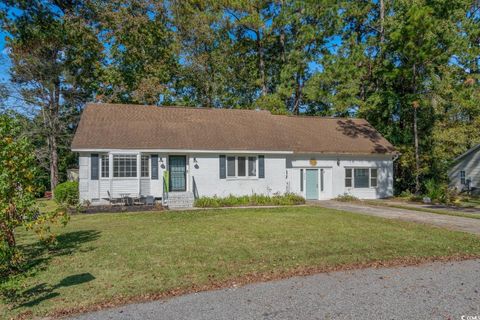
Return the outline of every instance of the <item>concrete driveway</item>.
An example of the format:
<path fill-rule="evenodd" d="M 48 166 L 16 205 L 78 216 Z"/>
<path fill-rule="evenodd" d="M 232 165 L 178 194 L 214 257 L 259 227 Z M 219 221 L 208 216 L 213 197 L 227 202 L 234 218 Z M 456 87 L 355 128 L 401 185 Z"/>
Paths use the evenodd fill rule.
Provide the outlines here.
<path fill-rule="evenodd" d="M 434 263 L 420 266 L 377 269 L 368 269 L 327 273 L 303 277 L 296 277 L 284 280 L 253 284 L 238 288 L 233 288 L 187 295 L 165 300 L 130 305 L 81 315 L 73 319 L 79 320 L 134 319 L 173 319 L 177 320 L 188 319 L 202 320 L 229 319 L 243 320 L 248 319 L 457 319 L 480 316 L 480 259 L 460 262 Z"/>
<path fill-rule="evenodd" d="M 391 219 L 397 219 L 428 224 L 453 230 L 468 232 L 480 235 L 480 219 L 469 218 L 445 215 L 411 210 L 380 206 L 372 206 L 355 202 L 341 202 L 333 200 L 327 201 L 309 201 L 310 204 L 327 208 L 335 209 L 357 213 L 381 217 Z"/>

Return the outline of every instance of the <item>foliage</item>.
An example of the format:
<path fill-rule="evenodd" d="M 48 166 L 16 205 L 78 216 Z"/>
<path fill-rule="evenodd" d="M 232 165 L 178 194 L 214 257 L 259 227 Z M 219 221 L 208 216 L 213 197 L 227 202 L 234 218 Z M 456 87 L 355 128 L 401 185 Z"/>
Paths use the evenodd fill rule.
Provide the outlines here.
<path fill-rule="evenodd" d="M 443 189 L 441 185 L 437 183 L 434 179 L 430 179 L 425 182 L 425 187 L 426 191 L 425 195 L 433 201 L 438 200 L 442 197 L 443 193 Z"/>
<path fill-rule="evenodd" d="M 341 202 L 350 202 L 359 200 L 358 198 L 354 196 L 347 193 L 344 194 L 338 196 L 334 199 Z"/>
<path fill-rule="evenodd" d="M 402 156 L 395 162 L 395 189 L 397 193 L 407 190 L 419 194 L 425 192 L 425 182 L 432 178 L 443 184 L 447 179 L 447 170 L 454 158 L 480 141 L 480 26 L 479 3 L 471 0 L 325 1 L 190 0 L 36 1 L 12 0 L 0 9 L 1 24 L 8 36 L 6 44 L 11 62 L 12 81 L 18 89 L 15 96 L 23 99 L 32 116 L 25 131 L 31 133 L 39 159 L 43 159 L 45 180 L 62 181 L 62 172 L 76 161 L 67 147 L 78 121 L 78 115 L 87 100 L 163 105 L 184 105 L 223 108 L 265 109 L 277 113 L 362 117 L 366 119 L 400 151 Z"/>
<path fill-rule="evenodd" d="M 63 183 L 58 184 L 55 189 L 54 194 L 55 201 L 61 204 L 69 205 L 71 206 L 75 206 L 79 204 L 79 187 L 78 182 L 74 181 L 68 181 Z"/>
<path fill-rule="evenodd" d="M 49 176 L 50 190 L 53 190 L 60 180 L 59 168 L 66 170 L 65 166 L 76 162 L 69 150 L 72 135 L 78 121 L 79 111 L 86 101 L 92 98 L 92 92 L 98 88 L 97 82 L 100 74 L 99 63 L 102 58 L 102 50 L 92 25 L 93 21 L 89 22 L 81 18 L 92 16 L 89 7 L 79 2 L 39 1 L 30 2 L 20 1 L 9 1 L 9 5 L 0 8 L 0 21 L 7 35 L 6 45 L 11 63 L 10 72 L 11 78 L 10 95 L 15 97 L 14 101 L 20 100 L 19 106 L 15 104 L 11 107 L 20 109 L 32 119 L 24 130 L 30 137 L 36 148 L 36 155 L 45 172 Z"/>
<path fill-rule="evenodd" d="M 243 196 L 236 196 L 230 195 L 224 198 L 214 197 L 201 197 L 195 200 L 195 207 L 211 208 L 224 207 L 247 206 L 271 206 L 298 205 L 306 203 L 303 197 L 291 193 L 287 193 L 283 195 L 276 195 L 270 196 L 258 194 L 255 194 Z"/>
<path fill-rule="evenodd" d="M 32 151 L 32 146 L 26 137 L 20 134 L 21 128 L 16 118 L 6 114 L 0 114 L 0 232 L 0 272 L 2 277 L 11 272 L 20 271 L 22 262 L 21 253 L 18 249 L 16 239 L 16 230 L 22 226 L 36 231 L 43 240 L 53 240 L 53 236 L 50 232 L 50 223 L 61 217 L 66 224 L 66 214 L 61 210 L 54 212 L 40 212 L 36 205 L 35 199 L 37 164 L 34 153 Z"/>

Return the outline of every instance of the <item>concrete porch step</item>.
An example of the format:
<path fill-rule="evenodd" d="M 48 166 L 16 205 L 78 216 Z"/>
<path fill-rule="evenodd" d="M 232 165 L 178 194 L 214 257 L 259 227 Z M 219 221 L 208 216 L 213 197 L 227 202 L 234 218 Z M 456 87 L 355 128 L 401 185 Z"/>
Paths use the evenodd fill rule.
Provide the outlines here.
<path fill-rule="evenodd" d="M 166 201 L 167 206 L 171 209 L 188 208 L 193 208 L 195 199 L 193 193 L 191 192 L 168 192 L 168 197 Z"/>

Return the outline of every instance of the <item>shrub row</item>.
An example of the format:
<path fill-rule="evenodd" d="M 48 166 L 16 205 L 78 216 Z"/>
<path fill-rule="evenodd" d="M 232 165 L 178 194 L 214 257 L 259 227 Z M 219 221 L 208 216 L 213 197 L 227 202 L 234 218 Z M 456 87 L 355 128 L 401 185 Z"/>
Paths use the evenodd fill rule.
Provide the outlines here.
<path fill-rule="evenodd" d="M 276 195 L 270 196 L 255 194 L 250 195 L 246 196 L 235 196 L 231 195 L 227 197 L 223 198 L 217 197 L 201 197 L 195 200 L 195 206 L 204 208 L 211 207 L 215 208 L 220 207 L 253 206 L 286 205 L 298 205 L 306 203 L 303 197 L 291 193 L 287 193 L 283 195 Z"/>

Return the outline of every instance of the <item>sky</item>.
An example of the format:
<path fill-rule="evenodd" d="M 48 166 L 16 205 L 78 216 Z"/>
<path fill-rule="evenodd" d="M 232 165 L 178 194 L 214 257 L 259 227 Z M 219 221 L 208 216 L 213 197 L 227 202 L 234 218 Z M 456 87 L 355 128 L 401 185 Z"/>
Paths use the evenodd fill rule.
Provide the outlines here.
<path fill-rule="evenodd" d="M 8 55 L 7 48 L 5 48 L 5 39 L 6 33 L 2 31 L 0 31 L 0 83 L 3 82 L 7 82 L 9 78 L 9 76 L 8 71 L 11 64 Z"/>

